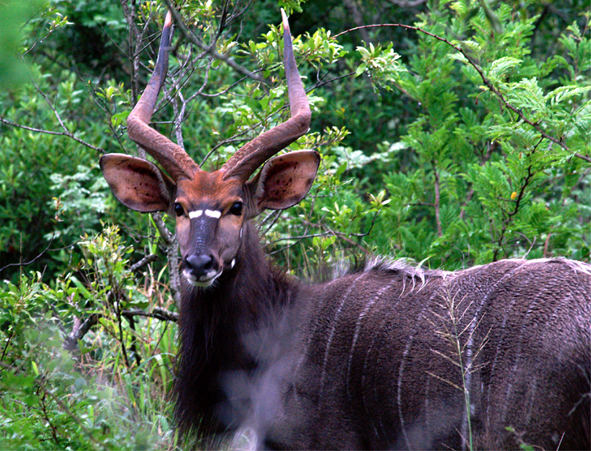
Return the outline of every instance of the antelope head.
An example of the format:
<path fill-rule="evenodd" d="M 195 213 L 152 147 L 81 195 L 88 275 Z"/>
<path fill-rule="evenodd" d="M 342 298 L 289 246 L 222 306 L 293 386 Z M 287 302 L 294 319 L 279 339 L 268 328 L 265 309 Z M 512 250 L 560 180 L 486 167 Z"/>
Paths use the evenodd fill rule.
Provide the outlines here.
<path fill-rule="evenodd" d="M 172 17 L 169 11 L 166 17 L 156 64 L 147 86 L 127 120 L 129 137 L 153 156 L 165 171 L 149 161 L 123 154 L 105 154 L 100 161 L 101 168 L 114 196 L 127 207 L 140 212 L 166 211 L 176 216 L 176 233 L 181 252 L 183 276 L 194 286 L 209 287 L 224 271 L 233 268 L 243 239 L 243 229 L 247 221 L 266 209 L 284 209 L 297 203 L 307 194 L 316 175 L 320 158 L 316 151 L 297 151 L 270 158 L 309 130 L 311 112 L 295 62 L 287 17 L 282 9 L 284 36 L 284 64 L 287 81 L 291 117 L 286 121 L 263 133 L 240 148 L 220 169 L 210 172 L 201 169 L 183 149 L 149 125 L 160 90 L 166 77 L 172 30 Z M 262 165 L 261 169 L 255 177 L 250 176 Z"/>

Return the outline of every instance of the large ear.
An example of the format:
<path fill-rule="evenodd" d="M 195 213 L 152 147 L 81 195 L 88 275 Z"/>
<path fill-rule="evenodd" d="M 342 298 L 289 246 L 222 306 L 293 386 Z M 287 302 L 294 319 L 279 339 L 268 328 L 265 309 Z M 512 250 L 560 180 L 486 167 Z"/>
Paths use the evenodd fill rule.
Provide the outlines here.
<path fill-rule="evenodd" d="M 254 216 L 264 209 L 284 209 L 296 204 L 306 196 L 316 176 L 320 160 L 319 152 L 313 151 L 296 151 L 275 157 L 267 161 L 257 176 L 247 184 L 253 194 L 254 210 L 250 215 Z"/>
<path fill-rule="evenodd" d="M 115 197 L 127 207 L 137 211 L 144 212 L 165 211 L 169 209 L 175 186 L 173 181 L 151 162 L 124 154 L 113 153 L 102 156 L 100 160 L 100 167 Z"/>

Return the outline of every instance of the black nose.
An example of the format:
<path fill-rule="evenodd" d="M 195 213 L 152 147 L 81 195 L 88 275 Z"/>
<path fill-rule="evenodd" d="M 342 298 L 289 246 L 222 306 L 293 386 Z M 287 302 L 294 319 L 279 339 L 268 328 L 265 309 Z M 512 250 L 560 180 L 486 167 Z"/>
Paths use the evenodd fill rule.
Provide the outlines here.
<path fill-rule="evenodd" d="M 208 254 L 204 254 L 196 255 L 192 254 L 185 258 L 185 264 L 187 268 L 191 270 L 191 273 L 196 277 L 200 277 L 206 274 L 208 270 L 212 269 L 214 266 L 214 260 L 213 256 Z"/>

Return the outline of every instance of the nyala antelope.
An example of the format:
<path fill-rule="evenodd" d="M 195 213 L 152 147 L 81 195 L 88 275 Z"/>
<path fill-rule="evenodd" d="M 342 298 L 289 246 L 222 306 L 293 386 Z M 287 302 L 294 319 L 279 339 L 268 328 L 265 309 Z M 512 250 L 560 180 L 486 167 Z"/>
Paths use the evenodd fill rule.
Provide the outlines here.
<path fill-rule="evenodd" d="M 321 159 L 316 151 L 299 151 L 273 156 L 309 130 L 311 110 L 295 63 L 287 18 L 283 13 L 284 59 L 291 117 L 242 146 L 221 168 L 210 173 L 200 168 L 183 149 L 149 125 L 160 89 L 165 81 L 173 23 L 169 12 L 164 24 L 157 62 L 148 84 L 127 121 L 129 137 L 153 156 L 163 169 L 142 159 L 122 154 L 106 154 L 99 163 L 115 197 L 129 208 L 142 212 L 165 211 L 176 217 L 176 231 L 182 259 L 182 295 L 179 320 L 180 350 L 176 390 L 176 416 L 182 433 L 214 434 L 235 430 L 249 430 L 257 448 L 348 449 L 518 448 L 521 442 L 548 449 L 586 449 L 590 448 L 591 348 L 591 265 L 565 259 L 505 260 L 453 272 L 422 269 L 387 259 L 372 259 L 363 269 L 322 284 L 305 283 L 274 268 L 265 257 L 252 219 L 266 209 L 285 209 L 299 202 L 309 192 Z"/>

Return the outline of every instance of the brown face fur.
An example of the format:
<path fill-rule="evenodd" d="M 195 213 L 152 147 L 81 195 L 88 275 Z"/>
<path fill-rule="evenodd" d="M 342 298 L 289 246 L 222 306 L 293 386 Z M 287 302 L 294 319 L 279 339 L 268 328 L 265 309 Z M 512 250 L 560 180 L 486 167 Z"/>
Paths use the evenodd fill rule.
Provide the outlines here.
<path fill-rule="evenodd" d="M 247 216 L 247 210 L 245 206 L 238 215 L 234 207 L 238 204 L 246 205 L 248 200 L 242 183 L 236 180 L 222 180 L 222 173 L 218 171 L 211 173 L 201 171 L 191 180 L 182 180 L 178 182 L 175 202 L 175 210 L 181 210 L 178 205 L 182 208 L 183 213 L 176 218 L 176 232 L 180 247 L 182 257 L 184 262 L 190 255 L 210 255 L 213 259 L 212 270 L 212 278 L 218 277 L 223 269 L 233 266 L 233 261 L 239 248 L 241 240 L 241 231 Z M 212 282 L 208 279 L 206 285 Z"/>
<path fill-rule="evenodd" d="M 138 158 L 120 154 L 106 154 L 101 159 L 101 169 L 115 196 L 128 207 L 143 212 L 171 210 L 176 216 L 176 232 L 183 261 L 183 276 L 195 286 L 208 287 L 226 269 L 232 268 L 242 241 L 242 232 L 245 222 L 258 214 L 264 209 L 284 209 L 296 204 L 307 194 L 314 180 L 320 159 L 316 151 L 296 151 L 269 159 L 256 177 L 245 183 L 235 178 L 224 178 L 225 173 L 220 170 L 212 172 L 197 170 L 191 179 L 183 178 L 174 183 L 154 165 Z"/>

